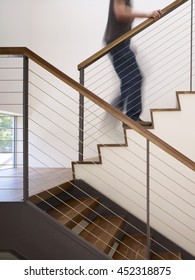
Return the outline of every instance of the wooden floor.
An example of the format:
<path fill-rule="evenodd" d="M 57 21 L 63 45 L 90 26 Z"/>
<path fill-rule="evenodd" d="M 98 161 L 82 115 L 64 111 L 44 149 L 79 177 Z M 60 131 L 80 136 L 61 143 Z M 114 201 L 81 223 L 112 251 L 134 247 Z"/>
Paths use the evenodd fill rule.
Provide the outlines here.
<path fill-rule="evenodd" d="M 68 181 L 72 179 L 72 168 L 30 168 L 29 173 L 29 194 L 30 196 L 37 193 Z M 23 172 L 22 168 L 11 168 L 9 169 L 4 169 L 0 170 L 0 202 L 6 202 L 23 201 Z"/>

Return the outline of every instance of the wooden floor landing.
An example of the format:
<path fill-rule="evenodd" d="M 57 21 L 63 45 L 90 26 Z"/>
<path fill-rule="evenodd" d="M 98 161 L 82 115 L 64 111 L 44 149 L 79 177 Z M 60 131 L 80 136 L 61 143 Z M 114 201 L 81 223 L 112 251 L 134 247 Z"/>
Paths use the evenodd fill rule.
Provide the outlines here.
<path fill-rule="evenodd" d="M 49 189 L 57 185 L 68 181 L 72 179 L 72 168 L 30 168 L 29 173 L 29 196 L 30 196 L 44 190 Z M 0 202 L 6 202 L 23 201 L 23 172 L 22 168 L 11 168 L 9 169 L 4 169 L 0 170 Z"/>

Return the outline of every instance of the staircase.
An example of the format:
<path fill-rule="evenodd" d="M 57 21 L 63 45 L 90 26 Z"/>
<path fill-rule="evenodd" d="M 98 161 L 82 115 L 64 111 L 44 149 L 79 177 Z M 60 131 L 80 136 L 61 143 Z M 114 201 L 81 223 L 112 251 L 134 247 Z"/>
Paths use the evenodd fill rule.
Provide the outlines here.
<path fill-rule="evenodd" d="M 73 249 L 72 242 L 76 240 L 74 248 L 79 244 L 80 251 L 75 253 L 76 257 L 82 259 L 85 249 L 91 252 L 90 256 L 108 259 L 194 259 L 195 253 L 195 233 L 194 198 L 195 194 L 194 131 L 188 124 L 188 119 L 195 119 L 192 99 L 186 107 L 179 103 L 178 96 L 178 108 L 165 110 L 160 109 L 151 111 L 153 126 L 146 129 L 135 123 L 118 110 L 105 101 L 107 92 L 102 90 L 101 85 L 107 89 L 107 81 L 103 84 L 101 80 L 93 81 L 97 76 L 89 71 L 87 75 L 93 75 L 89 86 L 84 87 L 31 51 L 26 48 L 0 48 L 0 53 L 6 61 L 16 55 L 20 61 L 20 65 L 9 67 L 5 65 L 1 69 L 23 69 L 20 80 L 24 86 L 19 90 L 23 95 L 23 99 L 17 104 L 20 108 L 19 114 L 21 126 L 17 129 L 18 134 L 23 131 L 22 145 L 18 145 L 19 151 L 25 158 L 18 157 L 19 163 L 23 168 L 23 182 L 19 189 L 23 194 L 23 202 L 13 209 L 20 208 L 20 212 L 6 212 L 8 218 L 5 223 L 11 228 L 7 231 L 13 233 L 12 216 L 17 217 L 17 213 L 23 213 L 20 223 L 26 232 L 19 230 L 12 244 L 12 239 L 4 233 L 8 248 L 19 244 L 27 232 L 28 242 L 22 246 L 28 252 L 28 244 L 33 240 L 30 253 L 28 259 L 39 242 L 45 241 L 42 256 L 52 258 L 53 250 L 62 252 Z M 52 170 L 59 168 L 70 168 L 72 162 L 73 179 L 64 180 L 63 184 L 59 183 L 47 190 L 46 186 L 40 184 L 42 191 L 38 193 L 33 188 L 33 181 L 28 169 L 45 168 Z M 79 138 L 79 144 L 85 144 L 85 148 L 90 149 L 94 144 L 97 157 L 89 160 L 84 156 L 84 161 L 76 161 L 78 154 L 78 125 L 71 121 L 78 118 L 78 105 L 88 113 L 84 116 L 88 127 L 82 127 L 83 113 L 80 117 L 79 133 L 87 132 L 88 142 Z M 103 129 L 98 132 L 98 125 L 102 120 L 102 110 L 120 122 L 120 128 L 115 134 L 122 136 L 122 142 L 116 138 L 110 137 L 110 130 L 106 136 Z M 101 65 L 98 60 L 104 57 L 120 39 L 99 52 L 90 59 L 79 65 L 79 69 L 83 75 L 84 70 L 95 62 Z M 180 84 L 179 74 L 173 79 L 179 83 L 174 85 L 167 78 L 157 81 L 153 88 L 155 93 L 163 88 L 155 88 L 161 83 L 164 90 L 165 83 L 170 86 L 169 91 L 173 92 Z M 124 39 L 130 38 L 153 24 L 154 20 L 150 19 L 131 32 L 125 35 Z M 82 103 L 78 104 L 70 93 L 70 89 L 85 97 L 88 103 L 85 109 Z M 162 11 L 166 15 L 188 1 L 176 1 Z M 182 92 L 179 97 L 195 98 L 193 92 Z M 14 104 L 2 104 L 2 110 L 10 111 Z M 47 244 L 51 244 L 53 236 L 57 236 L 53 248 L 48 252 Z M 112 138 L 113 142 L 100 141 L 99 132 L 108 140 Z M 31 220 L 24 210 L 27 205 L 28 211 L 34 211 Z M 15 81 L 13 77 L 6 73 L 6 82 Z M 106 79 L 105 72 L 92 66 L 99 73 Z M 163 65 L 160 70 L 164 69 L 166 75 L 172 76 Z M 32 190 L 33 196 L 28 197 L 28 189 Z M 191 136 L 186 146 L 186 134 Z M 187 71 L 184 79 L 188 82 L 189 76 Z M 181 122 L 185 132 L 181 131 L 179 126 Z M 127 125 L 125 129 L 121 127 L 121 122 Z M 167 56 L 166 48 L 159 56 L 163 53 Z M 84 154 L 79 149 L 79 157 Z M 4 204 L 0 204 L 3 213 Z M 32 236 L 32 227 L 36 234 Z M 182 64 L 179 71 L 184 71 Z M 39 224 L 35 217 L 40 217 Z M 63 239 L 63 250 L 60 246 Z M 176 30 L 174 21 L 173 30 Z M 175 42 L 174 47 L 179 48 Z M 158 68 L 160 64 L 154 63 Z M 25 218 L 25 226 L 22 218 Z M 30 230 L 26 226 L 31 225 Z M 179 14 L 179 23 L 181 18 Z"/>
<path fill-rule="evenodd" d="M 112 199 L 122 207 L 146 223 L 144 211 L 142 207 L 145 203 L 143 198 L 146 198 L 145 189 L 145 177 L 142 175 L 145 174 L 146 166 L 140 159 L 140 157 L 145 157 L 146 143 L 142 137 L 130 129 L 125 129 L 126 145 L 101 145 L 99 148 L 100 161 L 74 163 L 73 167 L 75 178 L 83 180 L 94 187 L 105 195 Z M 182 246 L 193 254 L 194 249 L 193 242 L 188 246 L 186 246 L 188 241 L 193 239 L 194 226 L 194 209 L 193 205 L 194 193 L 194 172 L 186 169 L 179 163 L 173 162 L 172 158 L 157 150 L 152 146 L 150 150 L 152 161 L 151 159 L 150 176 L 151 184 L 150 188 L 151 194 L 151 205 L 155 205 L 151 209 L 150 214 L 156 218 L 156 212 L 160 212 L 162 224 L 157 220 L 152 223 L 152 227 L 174 241 L 181 245 L 181 235 L 187 239 L 183 242 Z M 178 124 L 187 123 L 189 118 L 194 119 L 194 114 L 193 105 L 195 101 L 195 97 L 194 92 L 182 93 L 177 93 L 178 103 L 178 108 L 171 110 L 152 110 L 153 129 L 151 131 L 155 133 L 162 139 L 171 145 L 177 142 L 175 146 L 194 161 L 192 147 L 195 140 L 195 136 L 190 126 L 185 125 L 186 132 L 184 136 L 182 130 L 178 129 Z M 185 135 L 191 135 L 191 138 L 186 146 Z M 139 157 L 135 156 L 133 152 L 139 149 Z M 170 228 L 174 232 L 169 235 L 168 232 Z M 125 195 L 120 192 L 121 188 L 125 193 Z M 181 104 L 178 96 L 182 97 Z M 175 224 L 173 218 L 178 221 Z M 183 182 L 185 176 L 186 183 Z M 158 201 L 158 206 L 156 203 L 156 198 Z M 161 117 L 157 118 L 160 113 Z M 174 233 L 175 229 L 178 234 Z M 166 168 L 163 163 L 166 163 Z M 120 184 L 120 189 L 117 188 Z M 165 230 L 165 225 L 168 226 Z M 156 119 L 158 120 L 156 125 Z"/>
<path fill-rule="evenodd" d="M 98 147 L 100 160 L 97 165 L 97 162 L 73 162 L 73 168 L 74 180 L 68 182 L 30 197 L 30 201 L 39 207 L 56 220 L 63 225 L 74 231 L 81 237 L 113 259 L 118 260 L 144 260 L 148 258 L 147 241 L 147 237 L 146 232 L 139 230 L 139 226 L 135 228 L 131 222 L 136 217 L 129 216 L 129 213 L 123 209 L 123 205 L 120 207 L 112 201 L 113 194 L 110 195 L 110 199 L 102 195 L 102 189 L 106 188 L 105 184 L 99 193 L 90 186 L 91 182 L 83 165 L 87 168 L 94 167 L 92 174 L 92 181 L 95 184 L 96 179 L 93 174 L 98 174 L 100 165 L 104 165 L 104 161 L 105 155 L 103 151 L 109 147 L 108 153 L 112 145 Z M 171 129 L 174 118 L 178 120 L 178 114 L 183 107 L 184 111 L 182 117 L 187 119 L 188 115 L 185 118 L 185 106 L 186 102 L 182 99 L 180 103 L 180 96 L 190 99 L 190 104 L 195 97 L 194 92 L 177 92 L 177 109 L 165 110 L 161 109 L 155 110 L 151 110 L 151 115 L 153 122 L 153 126 L 148 128 L 160 136 L 164 135 L 168 135 L 170 139 L 164 139 L 172 144 L 174 134 L 181 130 L 173 130 L 171 135 Z M 167 249 L 160 247 L 157 250 L 155 245 L 156 241 L 151 234 L 150 241 L 150 251 L 149 255 L 151 260 L 177 260 L 182 259 L 182 249 L 172 243 L 171 248 Z M 125 136 L 127 141 L 125 145 L 113 145 L 113 149 L 123 150 L 128 144 L 127 132 L 133 133 L 127 125 L 124 129 Z M 158 114 L 163 114 L 166 118 L 160 117 L 163 123 L 156 125 L 156 117 L 158 121 Z M 182 137 L 177 137 L 177 144 L 185 149 L 186 145 L 182 145 Z M 171 122 L 164 122 L 163 119 L 167 118 L 167 113 Z M 169 133 L 163 133 L 163 129 L 169 130 Z M 188 151 L 182 150 L 183 154 Z M 194 144 L 195 139 L 191 140 Z M 141 222 L 136 219 L 138 224 Z M 86 184 L 88 188 L 85 190 Z M 189 112 L 189 106 L 187 106 Z"/>
<path fill-rule="evenodd" d="M 106 254 L 111 258 L 117 260 L 125 260 L 129 259 L 134 260 L 142 260 L 147 259 L 147 236 L 139 230 L 133 225 L 135 217 L 133 217 L 123 209 L 82 181 L 77 180 L 73 180 L 67 183 L 57 186 L 51 189 L 37 194 L 30 197 L 30 201 L 64 226 L 69 228 L 92 245 Z M 150 259 L 181 259 L 181 252 L 171 252 L 161 248 L 162 252 L 155 252 L 151 245 L 150 254 Z M 85 196 L 81 198 L 81 193 L 85 192 Z M 149 240 L 153 243 L 153 237 Z M 92 194 L 99 195 L 93 197 Z M 132 225 L 129 221 L 133 221 Z"/>
<path fill-rule="evenodd" d="M 118 198 L 113 203 L 114 191 L 114 187 L 111 195 L 105 192 L 107 185 L 101 181 L 101 189 L 96 178 L 104 165 L 104 161 L 109 159 L 113 162 L 112 150 L 119 149 L 118 153 L 121 157 L 122 150 L 126 151 L 128 147 L 128 133 L 133 135 L 136 145 L 139 139 L 129 127 L 125 127 L 124 132 L 126 143 L 125 145 L 102 145 L 98 147 L 99 155 L 99 161 L 95 161 L 73 162 L 73 168 L 74 180 L 35 195 L 29 200 L 41 208 L 60 223 L 76 232 L 80 236 L 97 248 L 114 259 L 148 259 L 147 242 L 146 230 L 139 230 L 139 226 L 135 228 L 132 222 L 132 216 L 129 216 L 129 212 L 132 213 L 131 208 L 126 208 L 123 199 L 121 204 L 119 198 L 120 211 L 111 210 L 118 207 L 116 204 L 120 194 L 118 194 Z M 194 92 L 177 92 L 177 108 L 164 110 L 151 110 L 151 115 L 153 122 L 153 126 L 148 128 L 163 138 L 163 135 L 168 135 L 170 139 L 164 139 L 171 144 L 174 135 L 173 122 L 180 118 L 177 114 L 181 114 L 184 119 L 189 117 L 189 113 L 193 119 L 193 105 L 190 107 L 194 100 L 195 96 Z M 169 250 L 162 247 L 156 250 L 156 242 L 151 233 L 150 242 L 150 259 L 182 259 L 182 249 L 174 245 L 171 245 L 173 249 Z M 161 126 L 158 122 L 158 114 L 162 114 L 166 115 L 166 112 L 169 116 L 166 122 L 163 121 L 163 117 L 159 118 L 162 120 Z M 186 145 L 182 145 L 182 137 L 177 136 L 179 145 L 183 148 L 182 152 L 188 154 L 185 150 Z M 121 164 L 119 158 L 115 158 L 115 162 Z M 107 175 L 112 176 L 111 168 Z M 84 190 L 86 183 L 88 184 L 87 191 Z M 165 128 L 170 132 L 163 132 Z M 192 142 L 195 141 L 192 134 Z M 132 214 L 137 217 L 136 212 Z M 90 186 L 95 186 L 95 190 Z M 139 224 L 140 220 L 135 220 Z M 138 216 L 138 219 L 144 220 Z M 124 163 L 122 168 L 125 169 Z M 108 176 L 105 181 L 109 180 Z M 121 186 L 122 188 L 122 181 L 120 181 Z M 189 102 L 185 101 L 189 98 Z"/>

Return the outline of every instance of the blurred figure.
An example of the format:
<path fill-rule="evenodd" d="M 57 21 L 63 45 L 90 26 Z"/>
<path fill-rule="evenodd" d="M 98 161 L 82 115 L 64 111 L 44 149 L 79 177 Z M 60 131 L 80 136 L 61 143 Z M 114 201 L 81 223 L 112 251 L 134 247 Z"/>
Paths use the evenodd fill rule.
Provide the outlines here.
<path fill-rule="evenodd" d="M 137 122 L 142 125 L 147 126 L 151 125 L 151 122 L 147 122 L 140 119 L 140 115 L 142 111 L 141 89 L 142 85 L 142 75 L 134 53 L 130 47 L 130 39 L 124 41 L 114 48 L 110 52 L 114 68 L 121 82 L 121 95 L 113 100 L 112 105 L 121 110 L 125 110 L 126 115 Z M 131 0 L 110 0 L 110 4 L 109 8 L 108 19 L 104 39 L 107 45 L 108 44 L 127 32 L 132 29 L 132 23 L 135 18 L 153 18 L 157 20 L 161 17 L 162 13 L 160 9 L 152 12 L 147 13 L 134 11 L 131 4 Z"/>

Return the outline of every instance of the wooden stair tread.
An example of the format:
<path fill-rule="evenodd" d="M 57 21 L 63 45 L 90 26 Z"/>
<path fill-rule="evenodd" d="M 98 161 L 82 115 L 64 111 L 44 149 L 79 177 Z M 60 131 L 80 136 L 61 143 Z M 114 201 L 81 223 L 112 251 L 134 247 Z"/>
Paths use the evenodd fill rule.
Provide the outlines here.
<path fill-rule="evenodd" d="M 125 235 L 123 239 L 122 239 L 113 256 L 113 259 L 122 260 L 128 259 L 135 260 L 143 260 L 147 258 L 147 248 L 146 246 L 147 242 L 147 238 L 145 235 L 139 234 L 135 234 L 131 236 L 127 235 Z"/>
<path fill-rule="evenodd" d="M 115 216 L 108 217 L 102 218 L 98 216 L 94 219 L 93 223 L 90 223 L 79 235 L 104 252 L 107 253 L 110 251 L 110 246 L 112 246 L 121 227 L 123 226 L 124 222 L 123 218 Z"/>
<path fill-rule="evenodd" d="M 32 203 L 37 204 L 52 197 L 53 195 L 57 195 L 64 191 L 65 191 L 71 188 L 72 186 L 73 185 L 69 182 L 65 182 L 67 183 L 61 184 L 59 185 L 47 190 L 41 192 L 30 197 L 29 198 L 29 199 Z"/>
<path fill-rule="evenodd" d="M 60 222 L 70 228 L 73 228 L 76 224 L 77 223 L 84 219 L 85 216 L 90 213 L 92 209 L 96 208 L 98 205 L 98 199 L 96 198 L 90 198 L 86 197 L 78 200 L 72 198 L 65 202 L 61 204 L 54 209 L 49 210 L 47 213 Z"/>
<path fill-rule="evenodd" d="M 181 260 L 181 253 L 179 252 L 172 252 L 174 253 L 168 252 L 163 252 L 159 253 L 156 254 L 154 252 L 151 257 L 152 260 Z"/>

